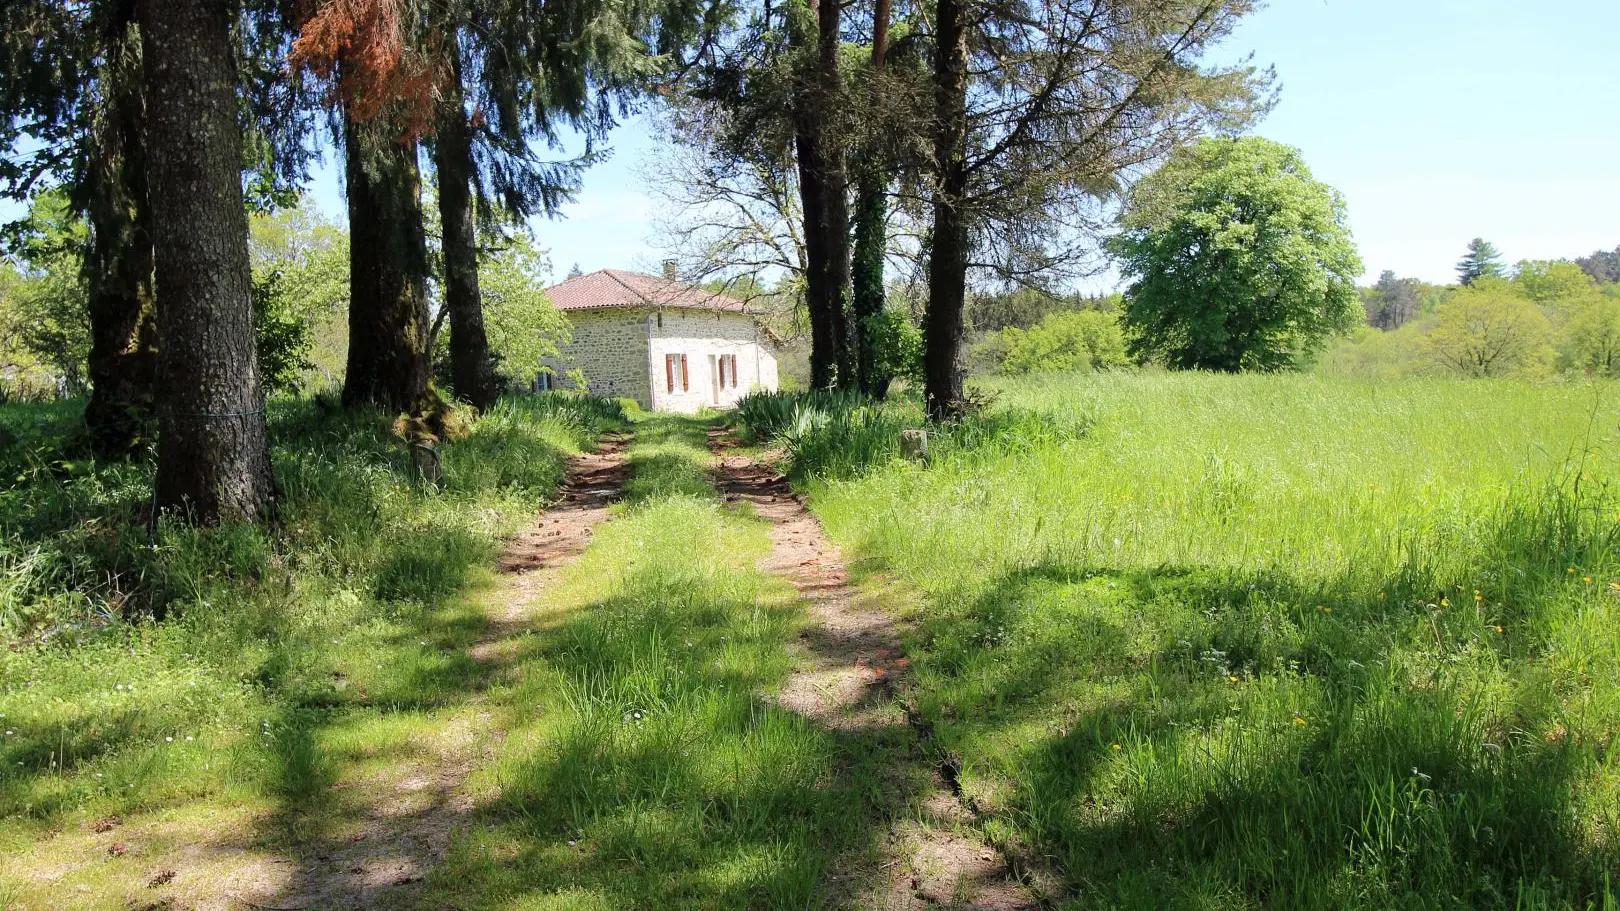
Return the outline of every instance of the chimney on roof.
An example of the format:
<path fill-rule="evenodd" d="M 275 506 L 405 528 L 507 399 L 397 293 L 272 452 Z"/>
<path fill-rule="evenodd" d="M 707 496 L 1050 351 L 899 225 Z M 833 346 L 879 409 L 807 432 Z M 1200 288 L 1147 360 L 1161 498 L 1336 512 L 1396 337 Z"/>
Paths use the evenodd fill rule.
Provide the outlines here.
<path fill-rule="evenodd" d="M 668 281 L 673 282 L 677 281 L 679 276 L 678 269 L 678 260 L 671 258 L 662 260 L 662 269 L 663 277 Z"/>

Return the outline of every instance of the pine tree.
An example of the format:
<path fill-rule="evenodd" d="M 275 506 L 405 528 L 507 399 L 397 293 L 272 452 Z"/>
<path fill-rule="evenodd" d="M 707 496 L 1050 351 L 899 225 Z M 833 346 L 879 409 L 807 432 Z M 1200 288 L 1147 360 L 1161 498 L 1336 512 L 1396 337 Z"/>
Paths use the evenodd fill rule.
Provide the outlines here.
<path fill-rule="evenodd" d="M 114 459 L 130 455 L 147 437 L 153 420 L 156 348 L 152 285 L 152 251 L 146 190 L 140 48 L 129 5 L 102 4 L 75 7 L 43 0 L 0 5 L 0 140 L 15 151 L 25 134 L 39 147 L 37 152 L 0 161 L 0 193 L 19 202 L 53 186 L 61 187 L 89 230 L 87 242 L 75 250 L 84 280 L 91 345 L 87 363 L 92 396 L 85 410 L 86 429 L 98 454 Z"/>
<path fill-rule="evenodd" d="M 139 0 L 136 6 L 141 33 L 159 329 L 162 395 L 156 492 L 159 505 L 176 508 L 200 523 L 265 519 L 273 512 L 273 487 L 263 392 L 259 380 L 254 339 L 247 217 L 241 183 L 243 136 L 238 119 L 232 5 L 226 0 Z"/>
<path fill-rule="evenodd" d="M 1270 78 L 1247 67 L 1208 67 L 1199 61 L 1208 47 L 1224 38 L 1255 5 L 1249 0 L 1212 0 L 1167 4 L 1146 0 L 1038 0 L 1013 11 L 992 5 L 982 8 L 962 0 L 936 0 L 931 185 L 933 210 L 924 351 L 925 399 L 931 415 L 948 418 L 958 412 L 964 399 L 961 357 L 967 279 L 970 263 L 993 263 L 1004 275 L 1018 280 L 1084 259 L 1086 244 L 1072 245 L 1073 238 L 1094 237 L 1094 201 L 1116 191 L 1133 173 L 1212 129 L 1236 130 L 1265 105 L 1257 99 Z"/>
<path fill-rule="evenodd" d="M 1468 245 L 1466 254 L 1458 264 L 1457 269 L 1460 284 L 1464 286 L 1471 285 L 1480 278 L 1491 277 L 1502 277 L 1504 273 L 1499 251 L 1493 244 L 1481 238 L 1474 238 Z"/>
<path fill-rule="evenodd" d="M 856 377 L 862 391 L 879 399 L 886 394 L 891 377 L 879 376 L 875 321 L 883 311 L 886 293 L 884 277 L 887 248 L 887 195 L 891 169 L 886 143 L 870 140 L 858 160 L 854 214 L 854 243 L 852 255 L 852 287 L 850 319 Z M 881 111 L 889 32 L 890 0 L 875 0 L 873 15 L 873 39 L 867 83 L 867 101 L 872 109 Z"/>

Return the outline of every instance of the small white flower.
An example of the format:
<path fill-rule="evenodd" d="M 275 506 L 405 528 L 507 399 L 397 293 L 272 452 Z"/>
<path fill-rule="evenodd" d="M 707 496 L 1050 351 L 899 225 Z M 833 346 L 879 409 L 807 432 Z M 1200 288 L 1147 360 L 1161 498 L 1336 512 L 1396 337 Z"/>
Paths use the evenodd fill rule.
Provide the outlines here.
<path fill-rule="evenodd" d="M 171 736 L 167 736 L 169 737 L 165 737 L 165 742 L 173 743 L 173 737 Z"/>

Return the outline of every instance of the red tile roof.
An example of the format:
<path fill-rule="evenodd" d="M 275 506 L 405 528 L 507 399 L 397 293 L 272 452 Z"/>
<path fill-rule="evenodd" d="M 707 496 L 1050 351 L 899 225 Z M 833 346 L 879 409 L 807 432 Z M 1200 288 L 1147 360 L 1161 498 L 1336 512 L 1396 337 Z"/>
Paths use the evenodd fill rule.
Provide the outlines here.
<path fill-rule="evenodd" d="M 744 302 L 732 297 L 648 274 L 610 269 L 606 269 L 573 278 L 547 289 L 547 294 L 561 311 L 623 307 L 655 307 L 718 310 L 747 313 Z"/>

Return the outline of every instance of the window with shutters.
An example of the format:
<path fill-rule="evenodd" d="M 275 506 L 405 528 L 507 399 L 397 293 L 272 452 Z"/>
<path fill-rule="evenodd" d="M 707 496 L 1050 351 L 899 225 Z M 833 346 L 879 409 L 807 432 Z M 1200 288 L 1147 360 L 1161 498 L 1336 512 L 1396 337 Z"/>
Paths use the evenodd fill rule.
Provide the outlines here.
<path fill-rule="evenodd" d="M 687 372 L 686 355 L 682 354 L 666 354 L 665 360 L 666 366 L 666 385 L 667 391 L 673 393 L 678 382 L 682 391 L 687 391 L 689 387 Z"/>

